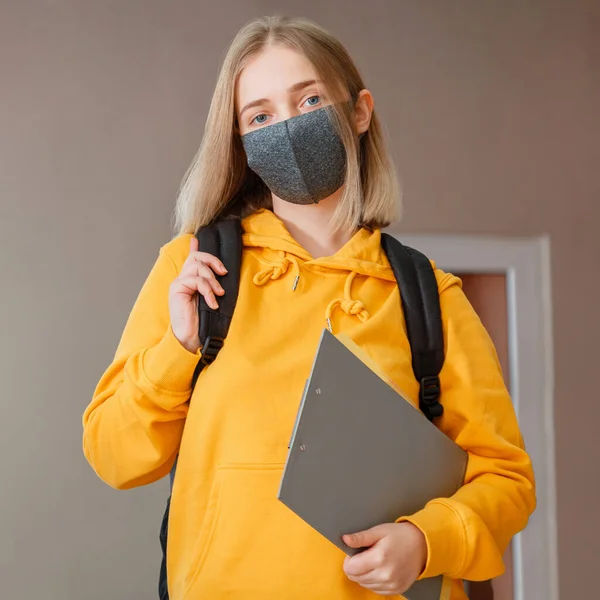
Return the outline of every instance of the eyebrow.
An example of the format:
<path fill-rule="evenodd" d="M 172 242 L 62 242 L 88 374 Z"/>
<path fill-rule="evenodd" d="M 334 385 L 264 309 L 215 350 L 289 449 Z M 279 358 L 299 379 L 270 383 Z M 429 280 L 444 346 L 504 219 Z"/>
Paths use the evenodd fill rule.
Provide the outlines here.
<path fill-rule="evenodd" d="M 290 87 L 287 91 L 289 93 L 294 93 L 302 90 L 312 85 L 317 84 L 322 82 L 313 79 L 296 83 Z M 269 100 L 265 98 L 261 98 L 250 102 L 244 106 L 240 112 L 240 116 L 245 112 L 250 109 L 261 105 L 265 103 L 269 102 Z"/>

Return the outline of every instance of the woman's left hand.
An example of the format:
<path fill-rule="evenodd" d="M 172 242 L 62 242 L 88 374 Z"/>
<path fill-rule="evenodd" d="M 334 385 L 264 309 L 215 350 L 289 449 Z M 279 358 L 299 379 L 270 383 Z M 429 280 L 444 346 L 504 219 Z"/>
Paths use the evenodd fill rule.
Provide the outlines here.
<path fill-rule="evenodd" d="M 380 525 L 365 531 L 343 537 L 344 543 L 353 549 L 368 548 L 362 552 L 352 557 L 347 557 L 344 564 L 344 570 L 349 579 L 372 591 L 381 595 L 396 595 L 401 594 L 411 587 L 424 570 L 427 559 L 427 547 L 424 535 L 417 527 L 407 522 Z"/>

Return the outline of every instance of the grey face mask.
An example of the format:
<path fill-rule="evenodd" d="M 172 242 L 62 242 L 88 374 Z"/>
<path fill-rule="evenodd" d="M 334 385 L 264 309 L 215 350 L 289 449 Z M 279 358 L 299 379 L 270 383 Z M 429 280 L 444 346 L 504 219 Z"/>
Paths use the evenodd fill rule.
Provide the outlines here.
<path fill-rule="evenodd" d="M 322 108 L 263 128 L 241 136 L 247 156 L 249 166 L 264 182 L 273 194 L 288 202 L 296 204 L 306 204 L 317 203 L 331 195 L 343 185 L 345 177 L 346 155 L 344 146 L 330 117 L 328 108 Z"/>

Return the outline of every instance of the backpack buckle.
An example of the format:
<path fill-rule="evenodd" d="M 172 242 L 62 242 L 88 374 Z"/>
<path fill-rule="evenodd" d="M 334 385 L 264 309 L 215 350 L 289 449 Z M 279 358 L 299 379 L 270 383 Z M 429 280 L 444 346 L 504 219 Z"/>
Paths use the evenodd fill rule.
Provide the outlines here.
<path fill-rule="evenodd" d="M 224 344 L 224 339 L 219 337 L 213 337 L 209 336 L 206 339 L 201 351 L 201 361 L 206 367 L 213 363 Z"/>
<path fill-rule="evenodd" d="M 443 406 L 438 402 L 441 394 L 441 386 L 439 376 L 428 376 L 421 379 L 419 401 L 421 409 L 427 417 L 431 420 L 442 416 L 443 412 Z"/>

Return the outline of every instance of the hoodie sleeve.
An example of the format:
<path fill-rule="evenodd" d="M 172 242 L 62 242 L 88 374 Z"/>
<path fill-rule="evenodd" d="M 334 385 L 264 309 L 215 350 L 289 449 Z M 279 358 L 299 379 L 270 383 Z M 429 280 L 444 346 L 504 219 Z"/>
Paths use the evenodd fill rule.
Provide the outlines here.
<path fill-rule="evenodd" d="M 178 451 L 190 397 L 193 374 L 200 355 L 188 352 L 178 341 L 171 330 L 168 303 L 169 286 L 178 274 L 176 265 L 164 247 L 161 252 L 139 295 L 128 320 L 114 359 L 98 384 L 91 403 L 83 415 L 83 447 L 85 456 L 100 478 L 113 487 L 126 489 L 151 483 L 168 474 Z"/>
<path fill-rule="evenodd" d="M 424 533 L 428 549 L 428 559 L 422 578 L 443 574 L 453 578 L 477 581 L 497 577 L 504 572 L 503 554 L 513 536 L 525 528 L 536 502 L 533 470 L 520 433 L 514 409 L 505 385 L 495 348 L 478 316 L 464 294 L 457 278 L 448 274 L 440 286 L 440 297 L 446 345 L 446 360 L 440 376 L 444 414 L 437 424 L 442 431 L 468 452 L 468 463 L 464 485 L 452 498 L 434 500 L 418 513 L 398 520 L 411 522 Z"/>

